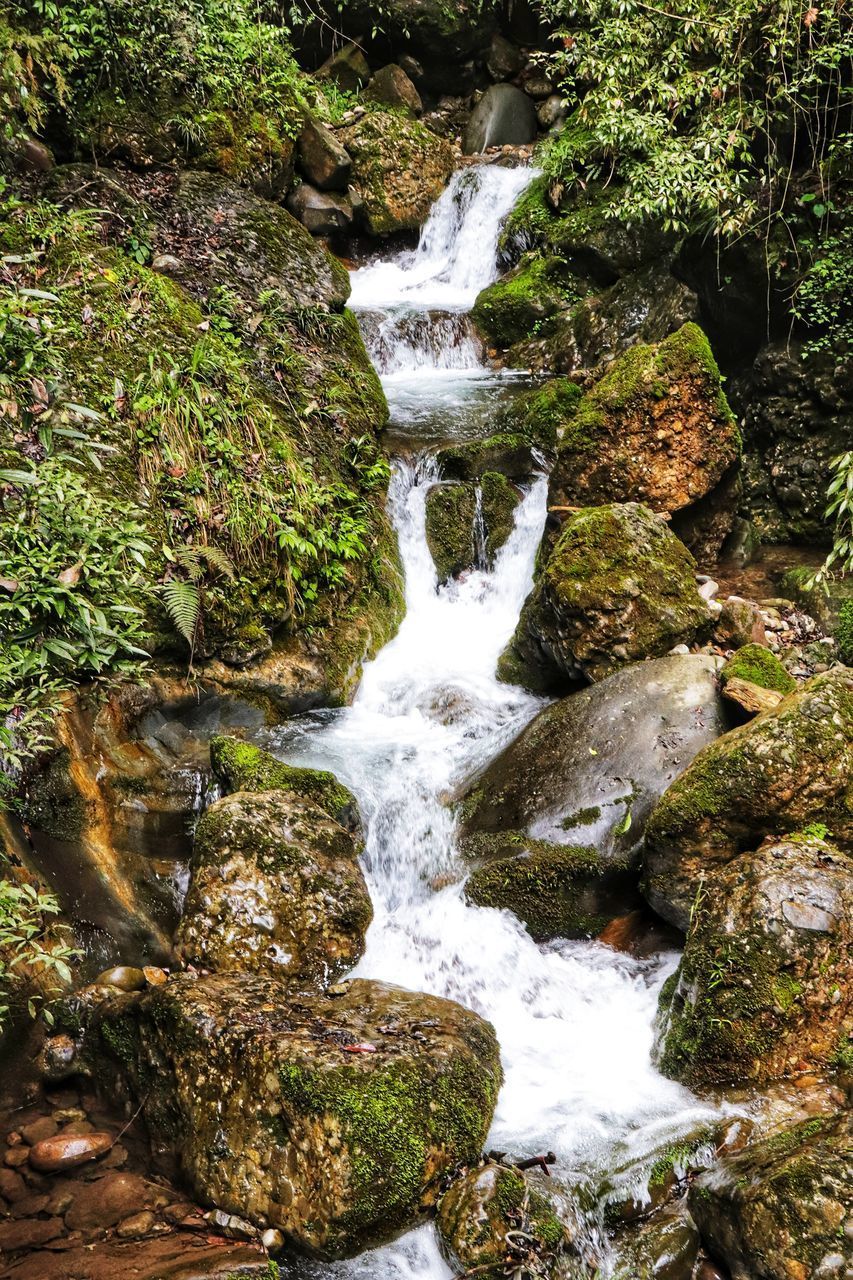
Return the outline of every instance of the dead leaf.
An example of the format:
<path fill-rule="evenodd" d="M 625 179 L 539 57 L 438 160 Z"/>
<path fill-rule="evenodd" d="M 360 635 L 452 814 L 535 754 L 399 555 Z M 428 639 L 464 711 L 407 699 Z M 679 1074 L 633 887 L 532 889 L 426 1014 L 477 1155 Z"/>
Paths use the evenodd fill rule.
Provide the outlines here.
<path fill-rule="evenodd" d="M 19 582 L 15 579 L 0 577 L 0 587 L 10 593 L 13 593 L 18 590 Z"/>
<path fill-rule="evenodd" d="M 808 28 L 812 26 L 815 23 L 819 16 L 819 11 L 816 7 L 812 6 L 807 9 L 807 10 L 803 17 L 803 24 Z"/>
<path fill-rule="evenodd" d="M 62 571 L 58 576 L 57 581 L 62 585 L 68 587 L 76 585 L 79 580 L 82 566 L 82 562 L 79 562 L 73 566 Z"/>

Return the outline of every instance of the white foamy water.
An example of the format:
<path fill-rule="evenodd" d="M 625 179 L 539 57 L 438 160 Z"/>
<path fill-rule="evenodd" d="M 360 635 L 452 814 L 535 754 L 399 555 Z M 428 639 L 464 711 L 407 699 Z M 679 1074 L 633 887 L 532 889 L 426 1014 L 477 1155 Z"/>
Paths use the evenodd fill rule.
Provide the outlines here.
<path fill-rule="evenodd" d="M 482 373 L 482 347 L 466 316 L 481 289 L 496 279 L 498 240 L 503 221 L 534 176 L 530 169 L 479 166 L 458 170 L 431 212 L 415 250 L 353 272 L 350 305 L 364 315 L 363 329 L 370 354 L 381 374 L 406 377 L 425 370 Z"/>
<path fill-rule="evenodd" d="M 533 581 L 533 563 L 546 518 L 547 478 L 534 479 L 517 510 L 514 530 L 489 572 L 475 572 L 440 588 L 425 538 L 425 496 L 438 474 L 433 459 L 396 463 L 388 502 L 406 574 L 406 616 L 397 635 L 367 667 L 353 706 L 292 721 L 277 732 L 277 750 L 293 762 L 331 769 L 357 794 L 368 830 L 363 863 L 375 911 L 358 974 L 453 998 L 492 1021 L 498 1034 L 505 1076 L 489 1144 L 518 1156 L 553 1150 L 559 1159 L 554 1173 L 566 1185 L 584 1184 L 594 1197 L 605 1193 L 617 1169 L 625 1168 L 619 1197 L 642 1188 L 643 1170 L 663 1144 L 692 1132 L 717 1114 L 656 1071 L 651 1062 L 652 1027 L 660 986 L 677 959 L 671 954 L 643 962 L 590 941 L 537 945 L 511 913 L 468 906 L 463 895 L 464 866 L 456 849 L 456 822 L 446 799 L 505 747 L 544 705 L 541 700 L 495 679 L 495 667 Z M 452 1274 L 442 1257 L 431 1225 L 345 1264 L 310 1264 L 305 1275 L 363 1280 L 445 1280 Z M 452 225 L 472 256 L 486 238 L 472 234 L 468 221 L 492 226 L 495 175 L 522 191 L 524 173 L 490 169 L 465 173 L 466 214 Z M 369 269 L 374 284 L 392 280 L 397 291 L 429 307 L 435 283 L 418 256 Z M 420 377 L 407 383 L 410 422 L 417 427 L 419 398 L 430 397 L 430 380 Z M 489 261 L 476 272 L 464 262 L 465 279 L 475 280 L 495 271 L 496 221 Z M 459 245 L 441 243 L 448 263 L 463 263 Z M 440 224 L 451 226 L 450 210 L 444 208 Z M 459 213 L 455 195 L 442 200 Z"/>

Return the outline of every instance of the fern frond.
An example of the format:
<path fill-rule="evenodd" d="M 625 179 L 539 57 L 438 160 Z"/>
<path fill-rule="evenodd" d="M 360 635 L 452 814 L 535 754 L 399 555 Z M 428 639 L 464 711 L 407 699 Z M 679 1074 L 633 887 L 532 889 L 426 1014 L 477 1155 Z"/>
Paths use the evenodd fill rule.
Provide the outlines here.
<path fill-rule="evenodd" d="M 162 585 L 162 596 L 166 610 L 177 631 L 187 642 L 192 647 L 199 618 L 201 603 L 201 593 L 197 582 L 172 579 Z"/>
<path fill-rule="evenodd" d="M 200 558 L 205 560 L 210 568 L 216 571 L 233 582 L 236 576 L 233 561 L 222 548 L 209 545 L 202 545 L 195 548 Z"/>

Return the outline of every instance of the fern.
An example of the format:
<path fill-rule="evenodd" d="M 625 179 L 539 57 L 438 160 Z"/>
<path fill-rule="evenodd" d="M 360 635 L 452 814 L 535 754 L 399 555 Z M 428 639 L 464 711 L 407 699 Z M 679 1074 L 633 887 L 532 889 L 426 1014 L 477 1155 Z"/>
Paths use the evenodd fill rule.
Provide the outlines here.
<path fill-rule="evenodd" d="M 170 619 L 181 636 L 193 647 L 201 609 L 201 592 L 198 581 L 174 578 L 162 584 L 162 595 L 164 604 Z"/>

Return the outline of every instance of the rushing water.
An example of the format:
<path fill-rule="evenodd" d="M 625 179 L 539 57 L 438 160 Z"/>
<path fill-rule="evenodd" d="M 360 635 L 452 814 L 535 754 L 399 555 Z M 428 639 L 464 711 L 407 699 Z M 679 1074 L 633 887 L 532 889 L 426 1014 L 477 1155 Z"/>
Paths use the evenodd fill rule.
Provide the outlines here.
<path fill-rule="evenodd" d="M 439 588 L 424 532 L 426 491 L 438 472 L 429 450 L 397 462 L 388 502 L 405 568 L 407 613 L 398 634 L 367 668 L 352 707 L 301 717 L 278 730 L 273 746 L 291 761 L 334 770 L 359 798 L 368 831 L 363 863 L 376 913 L 357 974 L 453 998 L 493 1021 L 500 1041 L 505 1076 L 489 1144 L 520 1156 L 551 1150 L 558 1155 L 557 1175 L 563 1183 L 588 1187 L 592 1198 L 641 1193 L 651 1159 L 664 1144 L 695 1130 L 715 1114 L 685 1090 L 660 1076 L 651 1064 L 652 1024 L 660 986 L 676 961 L 672 954 L 641 961 L 591 941 L 536 945 L 512 914 L 466 904 L 449 796 L 512 739 L 543 705 L 540 699 L 495 680 L 495 666 L 532 583 L 533 561 L 545 522 L 546 478 L 535 479 L 518 508 L 514 530 L 491 569 Z M 493 393 L 494 384 L 478 362 L 461 369 L 456 348 L 445 349 L 434 331 L 437 304 L 462 317 L 482 286 L 495 276 L 499 225 L 530 178 L 529 171 L 486 168 L 459 174 L 433 211 L 417 251 L 354 274 L 353 301 L 369 317 L 365 329 L 372 353 L 383 369 L 398 433 L 411 442 L 437 399 L 449 437 L 474 398 Z M 432 1226 L 425 1226 L 394 1243 L 347 1263 L 310 1267 L 311 1275 L 370 1280 L 443 1280 L 452 1274 L 441 1256 Z M 404 371 L 394 359 L 394 332 L 427 365 Z"/>

